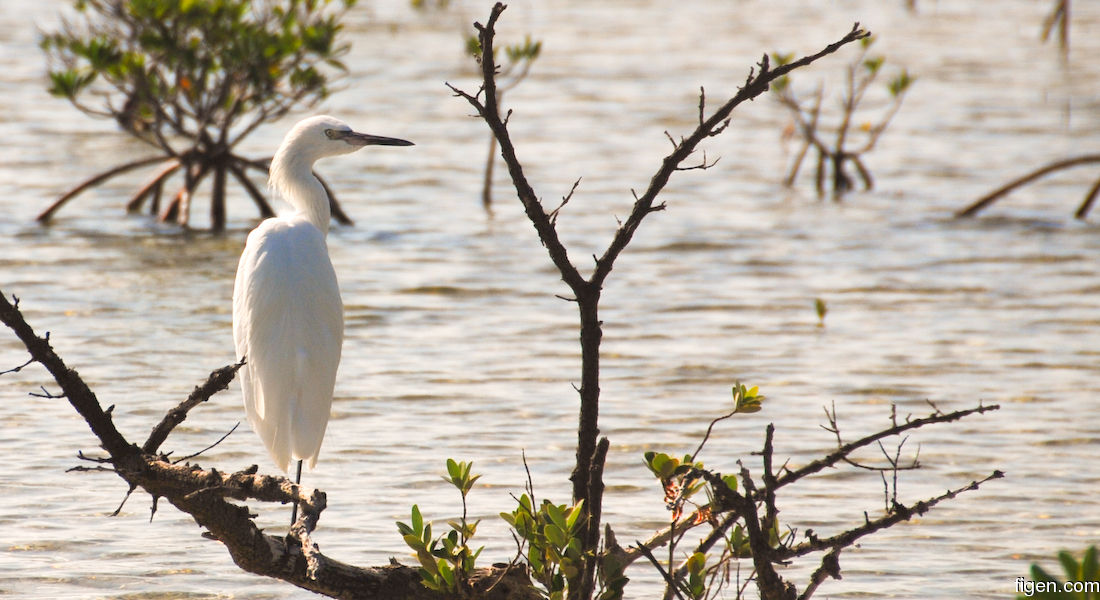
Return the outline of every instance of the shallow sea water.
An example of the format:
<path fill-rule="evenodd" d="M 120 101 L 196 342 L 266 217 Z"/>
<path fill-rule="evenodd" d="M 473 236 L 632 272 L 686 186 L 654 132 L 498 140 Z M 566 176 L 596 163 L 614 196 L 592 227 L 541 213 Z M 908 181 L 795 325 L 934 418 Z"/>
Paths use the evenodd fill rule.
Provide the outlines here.
<path fill-rule="evenodd" d="M 915 14 L 898 2 L 622 1 L 511 4 L 499 24 L 501 40 L 515 42 L 528 33 L 545 44 L 528 80 L 505 97 L 520 157 L 543 202 L 554 203 L 583 178 L 558 224 L 576 262 L 601 251 L 668 149 L 665 133 L 687 133 L 694 124 L 700 85 L 714 103 L 732 92 L 764 51 L 814 52 L 860 22 L 879 36 L 875 49 L 919 79 L 868 163 L 878 185 L 837 202 L 818 200 L 805 176 L 792 190 L 780 184 L 795 144 L 781 140 L 789 117 L 768 97 L 739 108 L 729 131 L 705 144 L 715 168 L 677 174 L 663 197 L 669 209 L 649 217 L 604 288 L 603 433 L 610 438 L 605 516 L 623 543 L 645 537 L 667 520 L 660 491 L 640 461 L 644 451 L 691 452 L 712 418 L 725 412 L 734 380 L 759 386 L 769 398 L 762 412 L 721 423 L 701 458 L 711 467 L 730 472 L 742 458 L 755 472 L 765 424 L 776 424 L 776 455 L 798 466 L 831 448 L 822 408 L 836 404 L 844 434 L 854 437 L 887 425 L 891 403 L 902 416 L 997 403 L 1001 411 L 913 434 L 904 448 L 919 451 L 923 469 L 902 474 L 899 499 L 913 502 L 1002 469 L 1007 476 L 843 553 L 843 580 L 826 582 L 817 598 L 1006 598 L 1034 559 L 1051 566 L 1059 549 L 1080 550 L 1100 539 L 1100 422 L 1097 418 L 1100 254 L 1097 220 L 1070 217 L 1097 173 L 1086 168 L 1065 172 L 1007 197 L 976 220 L 954 220 L 951 213 L 1007 180 L 1055 159 L 1097 151 L 1100 110 L 1100 6 L 1075 2 L 1068 63 L 1037 37 L 1048 2 L 1002 0 L 994 14 L 962 0 L 921 1 Z M 483 475 L 470 511 L 483 521 L 484 563 L 509 559 L 513 545 L 497 515 L 524 486 L 524 451 L 539 495 L 565 502 L 573 450 L 579 361 L 574 306 L 554 297 L 565 291 L 498 167 L 493 218 L 482 212 L 478 197 L 489 132 L 442 83 L 475 89 L 475 73 L 461 54 L 461 28 L 488 15 L 488 2 L 455 3 L 445 12 L 423 15 L 399 3 L 360 6 L 349 16 L 350 78 L 320 109 L 369 132 L 411 139 L 416 147 L 373 149 L 320 165 L 357 225 L 333 228 L 328 241 L 346 305 L 347 336 L 329 431 L 317 468 L 304 481 L 329 493 L 317 540 L 332 557 L 362 565 L 409 559 L 393 524 L 415 503 L 438 523 L 456 515 L 458 495 L 438 478 L 446 458 L 472 460 Z M 233 361 L 230 302 L 236 260 L 256 214 L 248 199 L 234 191 L 226 235 L 202 232 L 206 196 L 196 198 L 196 231 L 181 231 L 122 211 L 140 176 L 111 183 L 72 202 L 49 228 L 33 223 L 34 214 L 76 182 L 146 149 L 45 94 L 37 30 L 53 28 L 64 3 L 50 0 L 30 5 L 1 2 L 0 157 L 0 290 L 20 297 L 27 318 L 86 379 L 134 441 L 213 369 Z M 39 367 L 0 376 L 0 449 L 9 459 L 0 479 L 0 594 L 28 598 L 308 598 L 308 592 L 241 572 L 187 517 L 163 505 L 150 523 L 149 498 L 136 493 L 113 518 L 126 487 L 111 474 L 68 473 L 78 451 L 95 452 L 94 437 L 67 403 L 27 396 L 49 382 Z M 837 532 L 881 511 L 882 483 L 873 475 L 837 469 L 779 497 L 783 520 L 800 531 Z M 194 412 L 166 444 L 179 456 L 204 448 L 244 417 L 236 386 Z M 245 424 L 200 462 L 230 471 L 256 463 L 271 472 L 264 450 Z M 849 49 L 794 77 L 805 93 L 822 81 L 835 94 Z M 247 154 L 269 155 L 297 115 L 257 131 L 245 144 Z M 642 564 L 630 571 L 632 599 L 659 595 L 653 571 Z M 12 335 L 0 335 L 0 371 L 26 360 Z M 283 527 L 284 507 L 261 506 L 261 523 Z M 799 563 L 783 571 L 801 588 L 814 563 Z M 814 298 L 827 302 L 825 327 L 818 327 Z"/>

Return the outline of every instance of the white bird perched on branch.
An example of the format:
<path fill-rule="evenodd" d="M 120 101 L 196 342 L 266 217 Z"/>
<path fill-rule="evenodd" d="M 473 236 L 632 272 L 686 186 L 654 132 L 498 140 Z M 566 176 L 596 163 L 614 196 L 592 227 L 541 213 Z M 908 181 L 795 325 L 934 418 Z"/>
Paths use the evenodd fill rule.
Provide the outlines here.
<path fill-rule="evenodd" d="M 297 123 L 287 134 L 271 162 L 269 183 L 296 211 L 289 215 L 265 220 L 249 234 L 237 271 L 233 299 L 233 328 L 237 357 L 247 360 L 240 372 L 247 418 L 281 471 L 288 472 L 292 461 L 297 460 L 296 483 L 300 481 L 303 460 L 314 468 L 328 422 L 343 337 L 343 308 L 335 272 L 328 254 L 326 240 L 331 215 L 328 194 L 311 170 L 316 159 L 350 153 L 368 145 L 409 146 L 412 142 L 354 132 L 346 123 L 329 116 L 314 116 Z"/>

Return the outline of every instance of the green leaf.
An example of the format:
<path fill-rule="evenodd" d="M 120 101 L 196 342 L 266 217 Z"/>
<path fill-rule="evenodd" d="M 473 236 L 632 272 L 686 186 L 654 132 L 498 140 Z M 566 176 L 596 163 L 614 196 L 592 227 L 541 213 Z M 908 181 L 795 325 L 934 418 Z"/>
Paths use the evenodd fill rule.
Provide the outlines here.
<path fill-rule="evenodd" d="M 1093 545 L 1087 549 L 1082 559 L 1079 581 L 1100 581 L 1100 561 L 1098 561 L 1098 555 L 1097 546 Z M 1100 598 L 1100 594 L 1094 597 Z"/>
<path fill-rule="evenodd" d="M 566 530 L 571 533 L 575 531 L 577 522 L 583 511 L 582 509 L 584 505 L 584 500 L 582 499 L 577 502 L 570 510 L 568 517 L 566 519 Z"/>
<path fill-rule="evenodd" d="M 706 555 L 701 552 L 696 552 L 688 558 L 685 564 L 689 572 L 696 573 L 701 573 L 705 568 L 706 564 Z"/>
<path fill-rule="evenodd" d="M 433 590 L 442 591 L 436 581 L 435 575 L 423 567 L 417 570 L 420 576 L 422 585 Z"/>
<path fill-rule="evenodd" d="M 417 554 L 418 560 L 422 566 L 423 569 L 428 572 L 429 576 L 427 579 L 434 579 L 434 576 L 438 575 L 438 565 L 435 558 L 428 551 L 418 551 Z"/>
<path fill-rule="evenodd" d="M 663 481 L 668 479 L 673 476 L 674 471 L 680 466 L 680 461 L 664 453 L 659 453 L 647 452 L 645 456 L 647 460 L 647 465 L 656 476 Z"/>
<path fill-rule="evenodd" d="M 523 44 L 519 44 L 508 46 L 505 49 L 508 59 L 513 63 L 525 60 L 533 60 L 537 58 L 541 50 L 541 41 L 533 41 L 528 34 Z"/>
<path fill-rule="evenodd" d="M 480 57 L 482 53 L 481 48 L 480 41 L 477 35 L 471 35 L 466 38 L 465 49 L 466 54 L 475 57 Z"/>
<path fill-rule="evenodd" d="M 1080 568 L 1078 563 L 1070 552 L 1066 551 L 1061 551 L 1056 555 L 1068 580 L 1079 580 L 1080 572 Z"/>
<path fill-rule="evenodd" d="M 48 90 L 51 95 L 72 99 L 76 97 L 85 87 L 94 81 L 96 77 L 96 73 L 81 73 L 75 70 L 69 70 L 49 73 L 51 84 Z"/>
<path fill-rule="evenodd" d="M 863 63 L 864 68 L 872 75 L 876 74 L 885 61 L 885 57 L 878 56 L 864 60 Z"/>
<path fill-rule="evenodd" d="M 439 575 L 443 580 L 446 586 L 446 589 L 455 589 L 455 579 L 454 572 L 444 559 L 440 559 L 437 564 L 437 567 Z"/>
<path fill-rule="evenodd" d="M 548 500 L 544 502 L 543 508 L 552 523 L 562 530 L 567 529 L 565 518 L 564 507 L 555 505 Z"/>
<path fill-rule="evenodd" d="M 519 506 L 523 509 L 529 514 L 533 514 L 533 502 L 531 498 L 526 494 L 522 494 L 519 500 Z"/>
<path fill-rule="evenodd" d="M 912 84 L 914 80 L 904 68 L 900 74 L 888 83 L 888 90 L 892 97 L 897 97 L 903 94 Z"/>
<path fill-rule="evenodd" d="M 762 407 L 762 402 L 766 397 L 760 394 L 757 386 L 750 389 L 739 383 L 735 383 L 732 389 L 732 393 L 735 405 L 734 413 L 754 413 L 760 411 Z"/>

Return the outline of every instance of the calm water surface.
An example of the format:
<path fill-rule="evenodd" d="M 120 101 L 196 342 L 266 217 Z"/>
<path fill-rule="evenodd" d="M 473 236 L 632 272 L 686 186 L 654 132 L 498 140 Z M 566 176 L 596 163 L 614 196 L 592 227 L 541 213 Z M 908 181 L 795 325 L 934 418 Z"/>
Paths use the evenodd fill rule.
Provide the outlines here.
<path fill-rule="evenodd" d="M 826 583 L 820 597 L 1008 597 L 1030 562 L 1100 540 L 1098 378 L 1100 215 L 1082 223 L 1069 218 L 1096 173 L 1078 169 L 1013 195 L 978 220 L 954 221 L 950 213 L 1007 179 L 1053 159 L 1098 150 L 1100 114 L 1100 6 L 1076 2 L 1069 63 L 1036 38 L 1048 2 L 1001 0 L 995 14 L 960 0 L 923 1 L 915 15 L 898 2 L 618 2 L 513 3 L 500 24 L 506 42 L 530 33 L 545 43 L 530 79 L 507 96 L 519 152 L 542 199 L 552 204 L 584 177 L 559 226 L 577 262 L 600 251 L 669 146 L 664 134 L 690 131 L 701 84 L 715 100 L 732 92 L 764 51 L 812 52 L 843 35 L 856 19 L 881 37 L 875 48 L 919 80 L 869 164 L 879 185 L 837 203 L 817 201 L 806 179 L 791 191 L 778 184 L 794 146 L 780 139 L 788 118 L 770 98 L 740 108 L 729 131 L 705 145 L 715 169 L 677 174 L 664 197 L 670 209 L 649 218 L 606 285 L 602 430 L 611 440 L 605 517 L 625 543 L 643 537 L 666 521 L 660 492 L 640 462 L 643 451 L 691 452 L 711 418 L 724 412 L 735 379 L 759 385 L 769 398 L 763 412 L 722 424 L 701 458 L 726 472 L 760 446 L 765 424 L 776 423 L 776 453 L 797 465 L 830 448 L 821 408 L 834 403 L 851 438 L 886 425 L 891 403 L 904 415 L 997 402 L 1002 411 L 912 436 L 925 469 L 904 474 L 899 497 L 910 503 L 1002 468 L 1009 476 L 842 554 L 843 581 Z M 513 544 L 496 515 L 522 487 L 525 450 L 538 494 L 565 501 L 574 439 L 578 367 L 574 307 L 553 297 L 565 291 L 502 178 L 492 220 L 477 203 L 488 132 L 442 82 L 474 88 L 474 73 L 461 54 L 461 26 L 488 15 L 488 2 L 457 3 L 448 13 L 419 16 L 397 2 L 357 8 L 349 21 L 351 79 L 323 108 L 370 132 L 412 139 L 416 147 L 363 152 L 322 165 L 357 226 L 333 228 L 329 242 L 346 303 L 347 337 L 329 432 L 317 469 L 305 480 L 330 494 L 317 540 L 332 557 L 365 566 L 407 556 L 393 525 L 414 501 L 437 522 L 454 516 L 459 498 L 438 477 L 448 456 L 474 461 L 484 483 L 471 496 L 473 514 L 484 519 L 485 562 L 508 559 Z M 21 297 L 26 316 L 114 409 L 118 426 L 134 441 L 213 369 L 233 361 L 230 304 L 233 271 L 255 212 L 244 196 L 231 198 L 229 233 L 183 232 L 122 211 L 138 175 L 77 199 L 48 229 L 33 224 L 34 214 L 76 181 L 146 150 L 45 94 L 36 27 L 53 28 L 64 2 L 34 3 L 1 2 L 0 155 L 0 288 Z M 113 519 L 126 487 L 112 475 L 68 473 L 78 450 L 95 452 L 95 439 L 67 403 L 27 396 L 49 380 L 36 366 L 1 378 L 0 426 L 0 594 L 30 598 L 306 598 L 304 591 L 241 572 L 188 518 L 164 505 L 151 522 L 149 498 L 137 493 Z M 882 484 L 874 477 L 838 469 L 780 497 L 785 523 L 825 535 L 881 511 Z M 243 418 L 236 387 L 195 412 L 166 445 L 182 456 L 210 444 Z M 245 427 L 202 458 L 202 465 L 232 470 L 256 463 L 271 472 L 260 443 Z M 804 93 L 823 81 L 837 91 L 849 50 L 795 77 Z M 247 153 L 271 154 L 293 117 L 249 138 Z M 0 335 L 0 370 L 23 362 L 25 353 L 12 335 Z M 632 597 L 656 596 L 653 573 L 639 565 Z M 287 517 L 283 507 L 262 506 L 260 522 L 276 530 Z M 826 327 L 817 327 L 813 299 L 828 303 Z M 787 569 L 800 588 L 813 563 Z"/>

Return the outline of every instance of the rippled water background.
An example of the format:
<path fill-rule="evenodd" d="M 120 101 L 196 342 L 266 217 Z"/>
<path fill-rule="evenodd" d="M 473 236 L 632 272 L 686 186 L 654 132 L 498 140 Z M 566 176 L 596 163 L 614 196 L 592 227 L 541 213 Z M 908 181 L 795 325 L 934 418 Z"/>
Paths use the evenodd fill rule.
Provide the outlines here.
<path fill-rule="evenodd" d="M 903 475 L 900 498 L 912 502 L 1001 469 L 1009 476 L 842 554 L 843 581 L 826 583 L 818 597 L 1008 597 L 1030 562 L 1100 539 L 1098 374 L 1100 215 L 1080 223 L 1069 217 L 1097 172 L 1073 170 L 1012 195 L 977 220 L 953 221 L 950 213 L 1008 179 L 1054 159 L 1098 150 L 1100 116 L 1100 5 L 1075 2 L 1069 62 L 1037 37 L 1049 1 L 922 1 L 914 14 L 900 1 L 801 2 L 515 2 L 500 22 L 502 41 L 541 38 L 545 48 L 528 81 L 506 96 L 519 153 L 541 198 L 555 204 L 578 176 L 584 178 L 559 226 L 579 265 L 604 245 L 669 146 L 663 132 L 687 133 L 694 123 L 699 85 L 715 100 L 731 93 L 764 51 L 811 52 L 842 36 L 857 19 L 880 37 L 875 49 L 920 78 L 869 164 L 879 185 L 838 203 L 818 201 L 806 179 L 790 190 L 779 185 L 793 146 L 780 140 L 789 119 L 771 98 L 740 107 L 729 131 L 705 145 L 720 162 L 711 171 L 679 173 L 663 197 L 670 208 L 649 218 L 606 285 L 602 430 L 611 440 L 605 517 L 625 543 L 645 536 L 666 520 L 659 490 L 640 462 L 645 449 L 691 452 L 711 418 L 724 412 L 735 379 L 759 385 L 769 398 L 763 412 L 722 424 L 701 458 L 727 472 L 761 444 L 765 423 L 776 423 L 776 454 L 798 465 L 830 448 L 821 407 L 834 403 L 851 438 L 886 425 L 891 403 L 904 415 L 997 402 L 1001 411 L 912 436 L 925 468 Z M 458 495 L 438 478 L 447 457 L 473 460 L 485 483 L 471 497 L 473 514 L 484 518 L 485 562 L 507 559 L 513 546 L 496 514 L 522 489 L 524 449 L 539 493 L 565 502 L 574 440 L 578 361 L 574 307 L 553 297 L 564 290 L 500 172 L 492 220 L 478 206 L 487 130 L 442 82 L 474 88 L 474 73 L 461 53 L 461 28 L 488 15 L 488 2 L 457 3 L 447 12 L 422 16 L 395 2 L 357 7 L 349 21 L 351 78 L 322 108 L 370 132 L 412 139 L 416 147 L 362 152 L 321 166 L 357 225 L 333 228 L 329 243 L 346 303 L 347 337 L 330 428 L 318 467 L 306 480 L 330 494 L 317 540 L 329 555 L 356 564 L 380 564 L 406 551 L 392 524 L 415 502 L 437 522 L 455 516 Z M 37 28 L 53 28 L 64 2 L 0 3 L 0 182 L 0 289 L 21 297 L 25 314 L 114 411 L 122 431 L 134 441 L 213 369 L 232 361 L 230 298 L 236 261 L 255 212 L 244 196 L 231 198 L 229 233 L 183 232 L 122 212 L 137 175 L 75 200 L 49 228 L 33 224 L 34 214 L 77 181 L 145 150 L 102 121 L 90 120 L 45 94 Z M 306 598 L 310 594 L 238 571 L 224 550 L 168 505 L 149 522 L 150 499 L 138 493 L 111 519 L 126 487 L 113 475 L 66 473 L 95 440 L 67 403 L 27 396 L 49 380 L 38 367 L 0 378 L 0 594 L 31 598 Z M 824 534 L 838 531 L 882 510 L 878 478 L 838 469 L 779 498 L 786 524 Z M 212 443 L 243 416 L 236 386 L 193 414 L 165 445 L 181 456 Z M 245 426 L 200 461 L 223 470 L 268 463 L 259 441 Z M 796 76 L 795 86 L 838 88 L 851 48 Z M 270 155 L 293 118 L 250 137 L 247 152 Z M 0 371 L 24 361 L 22 346 L 7 333 L 0 335 Z M 632 597 L 657 595 L 652 572 L 639 565 Z M 287 517 L 282 507 L 261 506 L 261 522 L 278 529 Z M 826 327 L 817 327 L 813 299 L 828 303 Z M 812 563 L 786 570 L 801 589 Z"/>

